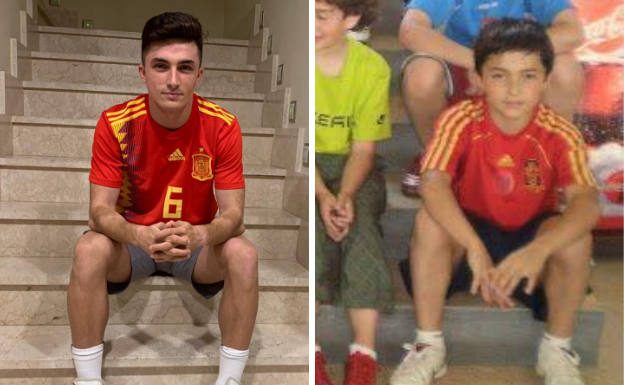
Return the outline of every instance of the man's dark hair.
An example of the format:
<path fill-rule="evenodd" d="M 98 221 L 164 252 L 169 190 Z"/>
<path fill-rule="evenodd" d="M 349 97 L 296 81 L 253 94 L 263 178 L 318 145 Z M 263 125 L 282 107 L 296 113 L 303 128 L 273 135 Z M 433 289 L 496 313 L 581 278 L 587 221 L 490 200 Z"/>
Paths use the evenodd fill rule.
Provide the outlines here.
<path fill-rule="evenodd" d="M 199 64 L 202 62 L 203 42 L 202 28 L 200 22 L 194 17 L 188 14 L 180 12 L 167 12 L 150 18 L 146 23 L 142 32 L 142 49 L 141 53 L 143 65 L 145 60 L 145 56 L 152 43 L 170 40 L 179 40 L 187 42 L 193 42 L 198 46 Z"/>
<path fill-rule="evenodd" d="M 474 51 L 475 69 L 480 75 L 484 64 L 490 55 L 499 54 L 512 51 L 517 51 L 529 53 L 538 53 L 547 75 L 552 71 L 554 60 L 554 52 L 552 44 L 543 26 L 534 21 L 526 19 L 521 20 L 508 18 L 501 19 L 492 21 L 483 26 L 477 39 L 473 47 Z"/>
<path fill-rule="evenodd" d="M 353 30 L 360 30 L 365 27 L 370 26 L 378 17 L 378 0 L 318 0 L 329 4 L 334 5 L 340 9 L 346 16 L 354 16 L 352 15 L 360 16 L 360 20 Z"/>

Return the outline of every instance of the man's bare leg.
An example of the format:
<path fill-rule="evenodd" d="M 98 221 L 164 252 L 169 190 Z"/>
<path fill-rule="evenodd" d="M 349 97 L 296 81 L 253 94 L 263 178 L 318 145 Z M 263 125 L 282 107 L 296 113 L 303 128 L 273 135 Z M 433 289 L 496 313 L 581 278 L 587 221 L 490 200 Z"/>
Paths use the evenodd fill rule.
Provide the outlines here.
<path fill-rule="evenodd" d="M 424 148 L 431 135 L 435 119 L 447 105 L 446 93 L 447 87 L 444 69 L 441 63 L 431 58 L 414 58 L 404 69 L 402 80 L 402 98 L 411 124 L 414 128 L 417 140 Z M 405 195 L 415 195 L 419 193 L 420 184 L 418 148 L 418 143 L 414 142 L 413 146 L 415 159 L 402 177 L 401 188 Z"/>
<path fill-rule="evenodd" d="M 127 249 L 118 243 L 99 233 L 91 231 L 82 236 L 75 247 L 73 264 L 67 298 L 68 304 L 68 312 L 72 337 L 72 344 L 78 377 L 88 377 L 101 378 L 101 346 L 97 358 L 93 359 L 92 348 L 102 344 L 109 311 L 108 306 L 107 279 L 112 282 L 124 282 L 128 280 L 131 272 L 130 259 Z"/>
<path fill-rule="evenodd" d="M 428 58 L 414 58 L 406 67 L 403 72 L 402 91 L 403 100 L 411 123 L 415 129 L 421 144 L 425 144 L 430 137 L 434 122 L 437 117 L 440 113 L 447 105 L 447 101 L 446 97 L 447 87 L 443 66 L 436 60 Z"/>
<path fill-rule="evenodd" d="M 248 240 L 242 237 L 235 237 L 220 245 L 210 248 L 206 247 L 200 254 L 193 275 L 193 280 L 198 283 L 213 283 L 221 280 L 225 281 L 219 308 L 219 322 L 222 342 L 221 351 L 220 370 L 216 385 L 223 385 L 230 377 L 239 381 L 248 356 L 248 350 L 256 319 L 258 304 L 258 260 L 256 250 Z"/>

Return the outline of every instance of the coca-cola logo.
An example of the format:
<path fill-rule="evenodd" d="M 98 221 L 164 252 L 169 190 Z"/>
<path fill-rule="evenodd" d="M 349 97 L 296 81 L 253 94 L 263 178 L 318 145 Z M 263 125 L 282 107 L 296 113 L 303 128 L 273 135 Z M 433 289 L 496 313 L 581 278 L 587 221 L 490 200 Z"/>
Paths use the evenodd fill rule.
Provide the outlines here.
<path fill-rule="evenodd" d="M 584 27 L 586 42 L 580 49 L 587 50 L 602 54 L 610 54 L 616 56 L 622 56 L 624 45 L 624 5 L 619 5 L 603 17 L 594 21 L 586 22 Z"/>

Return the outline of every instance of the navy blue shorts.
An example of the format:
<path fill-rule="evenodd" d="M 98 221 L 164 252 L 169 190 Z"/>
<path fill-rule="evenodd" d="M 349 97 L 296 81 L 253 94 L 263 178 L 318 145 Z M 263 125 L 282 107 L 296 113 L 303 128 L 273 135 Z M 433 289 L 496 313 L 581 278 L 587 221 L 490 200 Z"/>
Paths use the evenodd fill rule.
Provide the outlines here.
<path fill-rule="evenodd" d="M 533 240 L 541 224 L 547 219 L 558 214 L 551 212 L 542 213 L 519 229 L 511 231 L 505 231 L 493 224 L 472 214 L 465 212 L 466 217 L 486 247 L 495 266 L 512 252 L 522 247 Z M 524 294 L 524 287 L 525 281 L 521 281 L 513 293 L 514 298 L 532 310 L 534 318 L 543 321 L 547 319 L 547 306 L 545 292 L 542 285 L 537 285 L 531 295 Z M 447 298 L 459 291 L 469 291 L 472 281 L 472 273 L 465 257 L 458 268 L 454 273 L 447 292 Z M 411 275 L 409 265 L 409 258 L 399 263 L 400 272 L 408 293 L 412 294 Z"/>

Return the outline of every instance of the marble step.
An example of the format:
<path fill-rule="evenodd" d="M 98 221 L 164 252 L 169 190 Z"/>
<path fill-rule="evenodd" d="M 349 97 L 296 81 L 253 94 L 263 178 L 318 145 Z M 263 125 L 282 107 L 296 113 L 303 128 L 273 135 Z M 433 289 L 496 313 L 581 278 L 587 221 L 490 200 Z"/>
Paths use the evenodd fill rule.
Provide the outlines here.
<path fill-rule="evenodd" d="M 161 367 L 142 371 L 142 374 L 126 375 L 124 370 L 109 369 L 105 368 L 103 371 L 107 385 L 202 385 L 215 383 L 218 376 L 216 369 L 210 368 L 203 370 L 187 370 L 193 373 L 200 371 L 205 374 L 171 374 L 181 371 L 177 368 Z M 242 377 L 242 384 L 265 385 L 308 385 L 309 379 L 307 367 L 291 367 L 289 372 L 276 371 L 267 373 L 260 370 L 256 372 L 254 367 L 247 368 Z M 60 373 L 64 377 L 45 377 L 46 370 L 32 371 L 28 369 L 28 377 L 10 378 L 0 378 L 0 385 L 69 385 L 75 378 L 72 370 L 68 369 L 53 370 L 49 372 Z M 20 371 L 15 374 L 19 375 Z"/>
<path fill-rule="evenodd" d="M 97 55 L 134 58 L 140 58 L 141 52 L 141 34 L 137 32 L 130 32 L 99 30 L 91 30 L 42 26 L 34 26 L 29 32 L 30 46 L 38 47 L 38 51 Z M 208 38 L 204 40 L 202 63 L 212 62 L 236 64 L 246 64 L 249 40 L 221 39 Z"/>
<path fill-rule="evenodd" d="M 90 159 L 46 157 L 7 157 L 0 159 L 0 201 L 33 202 L 60 202 L 89 203 L 89 181 Z M 245 165 L 244 170 L 246 186 L 245 207 L 281 208 L 284 183 L 286 170 L 262 165 Z"/>
<path fill-rule="evenodd" d="M 13 149 L 13 156 L 37 156 L 87 158 L 91 156 L 93 133 L 97 120 L 89 119 L 63 119 L 22 116 L 11 116 Z M 257 164 L 270 165 L 275 129 L 269 128 L 242 126 L 241 129 L 243 137 L 243 164 Z"/>
<path fill-rule="evenodd" d="M 140 86 L 144 84 L 138 73 L 139 57 L 134 58 L 114 57 L 95 55 L 69 54 L 50 52 L 39 52 L 35 51 L 19 56 L 24 60 L 31 63 L 31 80 L 45 82 L 66 82 L 109 85 L 114 86 Z M 203 63 L 204 71 L 203 77 L 197 91 L 201 93 L 221 93 L 226 92 L 249 93 L 254 92 L 254 86 L 256 65 L 211 63 Z"/>
<path fill-rule="evenodd" d="M 65 203 L 0 202 L 0 242 L 3 246 L 3 256 L 54 257 L 61 257 L 72 255 L 75 242 L 87 228 L 88 204 Z M 245 236 L 254 244 L 261 258 L 294 260 L 301 219 L 283 210 L 264 208 L 246 208 L 244 220 L 246 228 Z"/>
<path fill-rule="evenodd" d="M 22 257 L 0 257 L 0 265 L 3 269 L 0 279 L 0 300 L 4 305 L 4 311 L 0 313 L 0 325 L 68 325 L 66 301 L 72 258 Z M 216 295 L 215 299 L 206 300 L 195 292 L 187 282 L 168 277 L 152 277 L 132 284 L 122 294 L 109 296 L 110 312 L 109 324 L 194 324 L 217 323 L 218 310 L 221 294 Z M 308 272 L 295 261 L 271 260 L 260 260 L 258 269 L 260 289 L 257 324 L 306 324 L 308 320 Z"/>
<path fill-rule="evenodd" d="M 106 330 L 104 366 L 107 370 L 131 376 L 135 374 L 145 374 L 154 368 L 164 367 L 176 373 L 191 373 L 208 368 L 215 371 L 219 361 L 220 333 L 217 324 L 205 325 L 109 325 Z M 21 370 L 24 377 L 31 377 L 39 371 L 46 372 L 46 377 L 67 376 L 72 375 L 66 370 L 74 368 L 69 347 L 71 343 L 70 328 L 64 325 L 58 326 L 0 326 L 0 344 L 2 351 L 0 358 L 0 378 L 7 376 L 2 372 L 12 373 Z M 250 372 L 294 371 L 299 372 L 307 370 L 308 360 L 308 326 L 297 324 L 256 324 L 250 347 L 250 356 L 247 364 Z"/>
<path fill-rule="evenodd" d="M 444 330 L 450 364 L 469 365 L 535 365 L 537 346 L 542 335 L 544 324 L 533 319 L 528 308 L 518 308 L 503 310 L 485 306 L 460 294 L 459 299 L 445 306 Z M 415 324 L 412 305 L 398 305 L 392 313 L 381 314 L 377 347 L 381 364 L 390 366 L 398 364 L 405 352 L 402 348 L 403 343 L 413 341 Z M 316 336 L 320 341 L 329 362 L 337 363 L 344 361 L 350 338 L 348 323 L 344 310 L 328 306 L 321 306 L 316 322 Z M 604 322 L 605 314 L 599 307 L 579 312 L 573 345 L 581 356 L 583 365 L 596 365 L 600 338 Z"/>
<path fill-rule="evenodd" d="M 112 106 L 126 101 L 146 92 L 146 88 L 142 86 L 116 86 L 70 83 L 64 82 L 45 82 L 23 81 L 24 103 L 24 116 L 32 116 L 54 118 L 83 119 L 97 119 L 104 110 Z M 264 94 L 246 93 L 233 93 L 200 93 L 200 95 L 214 102 L 229 111 L 237 117 L 241 126 L 256 127 L 261 126 L 262 109 L 264 98 Z"/>

